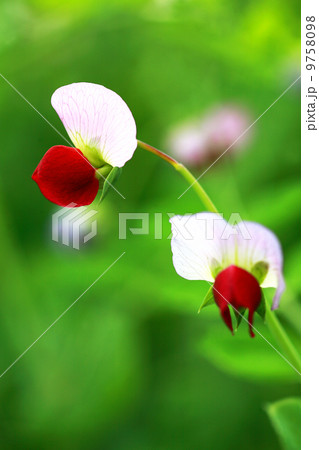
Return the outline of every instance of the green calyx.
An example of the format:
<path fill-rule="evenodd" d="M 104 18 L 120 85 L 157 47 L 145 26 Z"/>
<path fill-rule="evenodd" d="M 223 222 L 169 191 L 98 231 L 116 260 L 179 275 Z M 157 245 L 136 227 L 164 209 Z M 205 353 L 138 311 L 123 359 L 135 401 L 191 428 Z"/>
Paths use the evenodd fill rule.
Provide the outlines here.
<path fill-rule="evenodd" d="M 198 311 L 199 314 L 203 308 L 215 303 L 213 293 L 213 287 L 211 286 L 208 291 Z"/>
<path fill-rule="evenodd" d="M 107 165 L 108 167 L 103 166 L 103 167 L 98 169 L 97 174 L 100 178 L 100 185 L 102 188 L 101 197 L 100 195 L 99 205 L 101 202 L 104 198 L 109 190 L 117 180 L 121 174 L 122 170 L 122 168 L 114 167 Z M 103 174 L 104 172 L 106 175 L 105 177 Z"/>
<path fill-rule="evenodd" d="M 113 168 L 111 165 L 104 163 L 105 164 L 101 166 L 96 169 L 96 173 L 95 175 L 96 177 L 99 181 L 101 185 L 103 185 L 105 180 L 108 176 L 112 170 Z"/>
<path fill-rule="evenodd" d="M 268 263 L 263 261 L 258 261 L 260 262 L 255 263 L 250 272 L 257 280 L 260 286 L 262 284 L 266 277 L 269 269 L 269 265 Z"/>

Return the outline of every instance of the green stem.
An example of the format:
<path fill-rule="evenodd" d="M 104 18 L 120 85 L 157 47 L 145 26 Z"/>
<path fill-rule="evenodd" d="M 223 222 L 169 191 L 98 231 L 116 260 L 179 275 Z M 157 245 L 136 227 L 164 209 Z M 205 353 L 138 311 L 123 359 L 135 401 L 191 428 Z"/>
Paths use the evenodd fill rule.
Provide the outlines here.
<path fill-rule="evenodd" d="M 173 166 L 175 170 L 181 174 L 195 191 L 205 207 L 208 210 L 214 213 L 218 213 L 217 209 L 205 191 L 200 184 L 187 168 L 173 158 L 152 146 L 143 142 L 138 140 L 139 147 L 153 153 Z M 287 357 L 289 361 L 300 374 L 301 366 L 300 358 L 297 351 L 274 313 L 266 303 L 266 320 L 269 328 L 277 342 Z"/>
<path fill-rule="evenodd" d="M 296 349 L 273 311 L 272 312 L 267 302 L 266 301 L 266 322 L 272 334 L 283 351 L 287 357 L 289 361 L 300 374 L 301 371 L 301 363 L 299 355 Z"/>
<path fill-rule="evenodd" d="M 182 164 L 177 161 L 173 158 L 161 151 L 150 145 L 138 140 L 138 144 L 140 148 L 144 149 L 158 156 L 173 166 L 175 170 L 179 172 L 190 185 L 194 190 L 205 207 L 208 210 L 214 213 L 218 213 L 217 209 L 211 200 L 208 195 L 197 180 L 187 168 Z"/>

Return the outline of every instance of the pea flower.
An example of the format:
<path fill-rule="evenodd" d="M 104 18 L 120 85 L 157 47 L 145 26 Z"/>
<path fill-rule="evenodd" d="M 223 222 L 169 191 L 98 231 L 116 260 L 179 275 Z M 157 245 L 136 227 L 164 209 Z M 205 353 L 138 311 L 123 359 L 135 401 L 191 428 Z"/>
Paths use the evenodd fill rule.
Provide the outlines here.
<path fill-rule="evenodd" d="M 254 338 L 253 327 L 253 315 L 257 309 L 264 317 L 264 300 L 261 288 L 272 287 L 276 288 L 273 300 L 272 309 L 278 308 L 280 297 L 285 287 L 282 271 L 282 251 L 277 237 L 268 229 L 258 223 L 250 222 L 241 222 L 233 226 L 223 219 L 219 214 L 202 212 L 193 215 L 175 216 L 170 219 L 172 230 L 172 237 L 171 244 L 173 256 L 173 262 L 176 272 L 182 277 L 189 280 L 205 280 L 214 285 L 210 289 L 201 307 L 207 306 L 215 301 L 220 311 L 221 317 L 233 334 L 233 326 L 229 306 L 232 306 L 239 322 L 246 309 L 248 309 L 248 319 L 250 335 Z"/>
<path fill-rule="evenodd" d="M 137 146 L 135 121 L 129 108 L 119 95 L 103 86 L 84 82 L 80 82 L 58 88 L 53 94 L 51 100 L 52 105 L 59 116 L 74 146 L 57 145 L 50 148 L 45 154 L 32 175 L 33 180 L 37 183 L 43 195 L 52 202 L 61 206 L 67 206 L 71 203 L 81 206 L 91 204 L 96 196 L 100 185 L 100 181 L 125 164 L 132 156 Z"/>
<path fill-rule="evenodd" d="M 248 129 L 250 122 L 249 116 L 244 108 L 234 105 L 226 105 L 211 110 L 197 120 L 185 124 L 175 129 L 168 138 L 168 147 L 172 149 L 173 155 L 179 160 L 188 165 L 195 167 L 202 167 L 216 160 L 227 148 L 229 155 L 239 151 L 246 144 L 249 137 Z"/>

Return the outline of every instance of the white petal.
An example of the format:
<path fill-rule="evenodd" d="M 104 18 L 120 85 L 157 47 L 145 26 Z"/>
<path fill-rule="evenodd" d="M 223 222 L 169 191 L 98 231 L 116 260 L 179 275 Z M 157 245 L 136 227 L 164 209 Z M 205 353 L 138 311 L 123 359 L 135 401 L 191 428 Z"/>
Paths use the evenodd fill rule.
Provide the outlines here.
<path fill-rule="evenodd" d="M 273 287 L 277 288 L 273 303 L 273 309 L 278 307 L 280 297 L 285 287 L 282 271 L 283 259 L 281 247 L 279 242 L 275 234 L 265 227 L 257 223 L 249 222 L 241 222 L 236 227 L 238 231 L 236 240 L 237 244 L 237 259 L 236 263 L 247 270 L 250 271 L 256 262 L 263 261 L 269 263 L 269 269 L 266 277 L 261 286 L 264 287 Z"/>
<path fill-rule="evenodd" d="M 52 96 L 51 101 L 53 107 L 56 111 L 63 123 L 69 136 L 76 148 L 80 149 L 86 156 L 91 152 L 97 151 L 102 159 L 107 163 L 115 167 L 122 167 L 132 156 L 137 146 L 136 135 L 136 127 L 134 119 L 128 107 L 121 97 L 114 92 L 100 85 L 82 82 L 64 86 L 56 90 Z"/>
<path fill-rule="evenodd" d="M 170 219 L 173 234 L 171 242 L 173 257 L 173 262 L 176 272 L 181 276 L 189 280 L 205 280 L 210 282 L 214 281 L 214 270 L 223 264 L 224 247 L 228 243 L 220 239 L 225 229 L 229 225 L 218 214 L 202 212 L 193 215 L 175 216 Z"/>

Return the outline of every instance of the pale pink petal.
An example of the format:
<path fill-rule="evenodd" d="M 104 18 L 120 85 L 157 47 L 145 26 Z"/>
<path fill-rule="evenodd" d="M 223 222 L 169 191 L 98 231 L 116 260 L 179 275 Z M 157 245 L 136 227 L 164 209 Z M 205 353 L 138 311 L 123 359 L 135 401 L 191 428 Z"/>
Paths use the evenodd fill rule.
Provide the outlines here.
<path fill-rule="evenodd" d="M 64 86 L 56 90 L 52 96 L 51 102 L 63 123 L 69 136 L 76 148 L 80 149 L 84 155 L 90 159 L 89 155 L 97 152 L 101 158 L 105 162 L 115 167 L 122 167 L 132 156 L 137 146 L 136 135 L 136 127 L 134 119 L 131 112 L 126 104 L 119 95 L 103 86 L 90 83 L 81 82 Z"/>
<path fill-rule="evenodd" d="M 273 287 L 277 289 L 273 300 L 273 309 L 277 308 L 279 303 L 280 297 L 285 288 L 285 284 L 282 271 L 283 261 L 283 257 L 280 244 L 275 234 L 265 227 L 257 223 L 251 222 L 240 222 L 236 227 L 238 231 L 236 240 L 237 244 L 237 264 L 249 271 L 250 271 L 255 264 L 261 261 L 268 262 L 269 269 L 266 277 L 261 285 L 263 287 Z"/>

